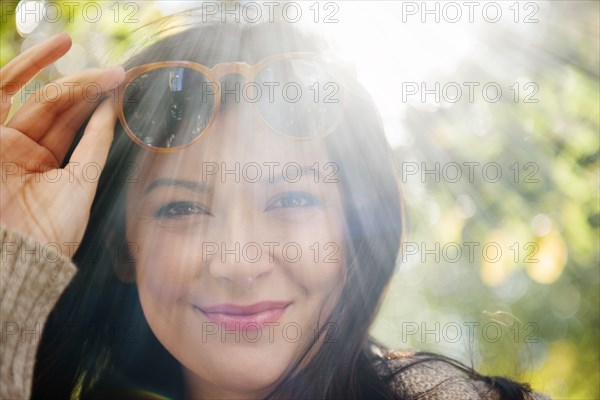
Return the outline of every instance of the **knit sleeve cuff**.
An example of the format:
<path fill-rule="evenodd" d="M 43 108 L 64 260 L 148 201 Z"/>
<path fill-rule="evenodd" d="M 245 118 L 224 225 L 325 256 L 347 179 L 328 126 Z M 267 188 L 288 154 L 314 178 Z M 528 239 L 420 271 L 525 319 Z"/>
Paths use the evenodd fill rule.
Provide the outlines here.
<path fill-rule="evenodd" d="M 1 328 L 0 355 L 0 399 L 30 398 L 36 351 L 41 338 L 44 325 L 55 304 L 78 270 L 68 258 L 61 254 L 61 250 L 57 245 L 41 243 L 10 230 L 4 226 L 0 226 L 0 318 Z"/>

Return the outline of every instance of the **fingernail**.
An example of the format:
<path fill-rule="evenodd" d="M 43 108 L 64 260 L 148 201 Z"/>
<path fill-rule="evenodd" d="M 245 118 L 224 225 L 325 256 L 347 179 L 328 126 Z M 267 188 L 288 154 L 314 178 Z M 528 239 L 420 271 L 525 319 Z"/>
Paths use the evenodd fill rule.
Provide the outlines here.
<path fill-rule="evenodd" d="M 58 39 L 58 38 L 70 41 L 72 40 L 69 34 L 65 32 L 61 32 L 59 33 L 54 35 L 49 38 L 49 39 L 54 40 Z"/>
<path fill-rule="evenodd" d="M 106 67 L 105 69 L 108 71 L 112 71 L 112 70 L 116 71 L 120 71 L 124 72 L 124 68 L 122 66 L 118 65 L 116 66 Z"/>
<path fill-rule="evenodd" d="M 105 72 L 113 74 L 118 77 L 119 80 L 121 80 L 125 78 L 125 71 L 123 67 L 121 66 L 115 66 L 111 67 L 107 67 Z"/>

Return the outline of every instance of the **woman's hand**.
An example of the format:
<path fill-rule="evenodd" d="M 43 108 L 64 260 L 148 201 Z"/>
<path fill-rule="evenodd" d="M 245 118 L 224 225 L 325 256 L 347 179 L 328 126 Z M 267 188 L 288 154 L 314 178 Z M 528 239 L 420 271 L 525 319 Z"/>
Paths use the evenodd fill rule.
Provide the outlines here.
<path fill-rule="evenodd" d="M 2 224 L 39 241 L 41 246 L 51 243 L 61 246 L 64 255 L 70 257 L 82 238 L 89 219 L 91 205 L 97 188 L 99 170 L 103 169 L 113 137 L 116 114 L 109 98 L 96 109 L 86 128 L 83 137 L 72 154 L 65 169 L 60 167 L 77 131 L 98 104 L 89 98 L 98 98 L 97 88 L 103 92 L 112 89 L 125 78 L 123 68 L 92 69 L 55 81 L 31 95 L 10 120 L 6 121 L 11 105 L 11 98 L 30 80 L 42 70 L 65 54 L 71 47 L 71 38 L 63 32 L 29 49 L 5 65 L 0 71 L 1 82 L 0 125 L 0 154 L 1 170 L 0 193 L 0 212 Z"/>

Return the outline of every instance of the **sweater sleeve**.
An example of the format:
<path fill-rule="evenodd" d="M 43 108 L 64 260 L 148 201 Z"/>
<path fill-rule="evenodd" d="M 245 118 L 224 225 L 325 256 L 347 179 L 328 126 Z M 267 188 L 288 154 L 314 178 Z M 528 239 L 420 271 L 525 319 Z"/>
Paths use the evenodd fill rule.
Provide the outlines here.
<path fill-rule="evenodd" d="M 382 353 L 374 365 L 379 374 L 389 386 L 392 391 L 398 395 L 427 400 L 500 400 L 500 396 L 496 389 L 482 381 L 469 378 L 464 372 L 451 364 L 441 360 L 433 359 L 427 355 L 411 350 L 395 350 Z M 550 398 L 541 393 L 531 392 L 523 394 L 526 400 L 550 400 Z"/>
<path fill-rule="evenodd" d="M 69 259 L 61 254 L 57 246 L 42 244 L 0 225 L 0 255 L 1 259 L 0 274 L 0 319 L 1 329 L 0 352 L 0 399 L 28 399 L 31 394 L 35 357 L 45 322 L 53 307 L 77 271 Z"/>

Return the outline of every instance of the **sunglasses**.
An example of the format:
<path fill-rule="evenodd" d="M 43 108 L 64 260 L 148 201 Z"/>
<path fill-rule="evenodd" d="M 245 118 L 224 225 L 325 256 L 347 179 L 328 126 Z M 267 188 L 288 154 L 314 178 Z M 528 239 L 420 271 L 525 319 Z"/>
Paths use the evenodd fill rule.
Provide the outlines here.
<path fill-rule="evenodd" d="M 224 105 L 230 106 L 231 102 L 251 104 L 266 126 L 276 133 L 292 138 L 303 140 L 321 138 L 333 132 L 341 123 L 345 109 L 344 89 L 348 88 L 347 81 L 348 69 L 338 61 L 319 54 L 309 53 L 289 53 L 268 58 L 254 65 L 241 62 L 220 63 L 211 68 L 198 63 L 185 61 L 169 61 L 146 64 L 128 70 L 116 102 L 117 112 L 121 125 L 130 138 L 140 146 L 153 151 L 175 151 L 192 144 L 210 130 Z"/>

